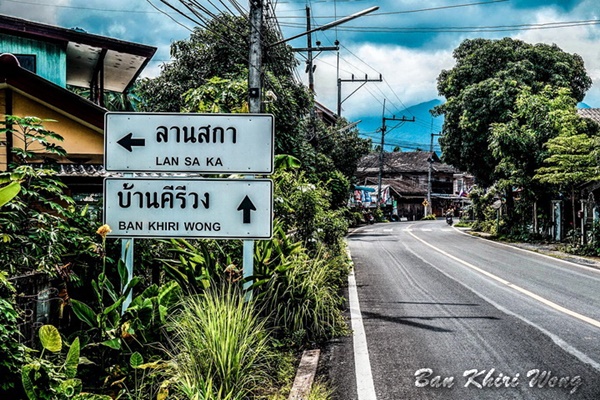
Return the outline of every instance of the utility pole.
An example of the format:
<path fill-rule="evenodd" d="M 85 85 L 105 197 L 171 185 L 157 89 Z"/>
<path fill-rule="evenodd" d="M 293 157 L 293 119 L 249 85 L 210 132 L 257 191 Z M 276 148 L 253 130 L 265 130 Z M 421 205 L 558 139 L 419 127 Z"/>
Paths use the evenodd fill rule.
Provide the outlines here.
<path fill-rule="evenodd" d="M 262 96 L 262 49 L 261 34 L 263 22 L 263 0 L 250 0 L 249 20 L 250 24 L 249 66 L 248 83 L 248 104 L 250 113 L 260 113 L 262 108 L 261 100 Z M 248 278 L 254 275 L 254 240 L 243 240 L 243 276 L 245 280 L 244 289 L 248 290 L 251 287 L 252 283 Z M 249 291 L 245 297 L 250 300 L 253 294 Z M 254 179 L 254 175 L 247 175 L 245 179 Z"/>
<path fill-rule="evenodd" d="M 384 98 L 382 118 L 381 138 L 381 142 L 379 158 L 378 188 L 377 207 L 379 210 L 381 202 L 382 180 L 383 170 L 384 146 L 385 142 L 384 139 L 387 128 L 386 127 L 386 121 L 412 122 L 415 122 L 415 117 L 413 116 L 410 120 L 405 117 L 397 118 L 394 116 L 391 118 L 385 117 L 385 105 L 386 101 Z"/>
<path fill-rule="evenodd" d="M 371 82 L 382 82 L 382 75 L 380 74 L 378 79 L 369 79 L 367 74 L 364 79 L 356 79 L 352 73 L 352 79 L 342 79 L 338 77 L 337 84 L 338 88 L 337 105 L 337 115 L 341 117 L 341 109 L 342 103 L 348 99 L 352 95 L 365 85 L 366 83 Z M 341 96 L 341 90 L 342 82 L 362 82 L 362 84 L 346 97 L 342 101 Z M 339 71 L 339 54 L 338 56 L 338 73 Z"/>
<path fill-rule="evenodd" d="M 425 215 L 431 214 L 432 212 L 431 194 L 432 190 L 432 165 L 434 161 L 433 158 L 433 146 L 434 136 L 441 136 L 438 134 L 431 133 L 430 148 L 430 156 L 428 159 L 429 166 L 428 171 L 428 180 L 427 195 L 427 199 L 428 205 L 425 210 Z"/>
<path fill-rule="evenodd" d="M 308 74 L 308 85 L 310 93 L 314 96 L 315 92 L 314 83 L 314 75 L 315 67 L 313 63 L 315 56 L 313 58 L 313 51 L 323 52 L 321 51 L 339 50 L 339 47 L 336 41 L 336 46 L 326 47 L 321 47 L 319 41 L 317 41 L 317 47 L 313 47 L 312 38 L 312 32 L 316 30 L 311 28 L 311 14 L 310 7 L 306 6 L 306 26 L 307 48 L 293 48 L 292 51 L 297 52 L 307 52 L 306 65 L 306 71 Z M 315 119 L 315 110 L 313 106 L 309 111 L 310 123 L 310 138 L 311 140 L 315 138 L 315 127 L 314 123 Z"/>
<path fill-rule="evenodd" d="M 307 38 L 307 48 L 292 48 L 292 52 L 307 52 L 306 71 L 308 74 L 309 89 L 314 95 L 314 76 L 315 66 L 312 64 L 317 55 L 313 57 L 313 51 L 317 51 L 319 52 L 326 51 L 339 50 L 338 42 L 336 40 L 335 46 L 325 46 L 321 47 L 319 41 L 316 42 L 317 47 L 313 47 L 311 33 L 316 29 L 312 29 L 310 20 L 311 16 L 310 7 L 306 7 L 306 16 L 307 20 L 306 24 L 307 32 L 306 34 Z"/>
<path fill-rule="evenodd" d="M 262 85 L 261 80 L 262 58 L 262 50 L 261 35 L 263 15 L 263 7 L 262 0 L 250 0 L 250 9 L 249 13 L 250 31 L 249 65 L 248 86 L 249 90 L 248 97 L 249 111 L 252 113 L 261 113 L 261 99 Z"/>

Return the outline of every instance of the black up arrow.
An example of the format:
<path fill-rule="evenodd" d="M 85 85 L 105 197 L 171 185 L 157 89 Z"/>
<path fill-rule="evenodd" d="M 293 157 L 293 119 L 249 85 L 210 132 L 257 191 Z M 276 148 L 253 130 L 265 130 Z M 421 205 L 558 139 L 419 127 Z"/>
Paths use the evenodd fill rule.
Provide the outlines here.
<path fill-rule="evenodd" d="M 251 211 L 255 211 L 257 209 L 256 208 L 248 196 L 245 196 L 245 197 L 238 207 L 237 209 L 238 211 L 243 210 L 243 224 L 247 224 L 251 223 Z"/>
<path fill-rule="evenodd" d="M 132 147 L 135 146 L 145 146 L 145 139 L 141 138 L 133 138 L 133 133 L 130 133 L 125 136 L 119 140 L 118 139 L 117 143 L 130 152 L 132 152 Z"/>

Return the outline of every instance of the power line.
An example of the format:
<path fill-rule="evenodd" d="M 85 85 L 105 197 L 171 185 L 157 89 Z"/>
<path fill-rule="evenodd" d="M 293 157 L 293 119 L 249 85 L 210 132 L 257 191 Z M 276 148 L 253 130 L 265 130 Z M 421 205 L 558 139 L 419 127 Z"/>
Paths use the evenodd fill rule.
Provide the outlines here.
<path fill-rule="evenodd" d="M 588 20 L 568 21 L 531 24 L 504 25 L 494 26 L 466 26 L 462 27 L 458 26 L 452 27 L 428 27 L 406 28 L 399 27 L 395 28 L 375 27 L 344 27 L 339 29 L 344 31 L 353 32 L 384 33 L 470 33 L 493 32 L 521 31 L 528 30 L 533 30 L 556 29 L 583 26 L 596 25 L 600 24 L 600 20 L 599 19 Z"/>
<path fill-rule="evenodd" d="M 506 2 L 509 0 L 491 0 L 489 1 L 484 1 L 471 3 L 467 3 L 445 6 L 433 7 L 413 10 L 399 11 L 384 12 L 374 13 L 370 15 L 371 17 L 375 16 L 386 15 L 391 15 L 406 14 L 442 10 L 456 8 L 468 7 L 472 6 L 489 4 Z M 279 18 L 298 18 L 293 16 L 283 16 Z M 332 18 L 329 16 L 324 16 L 322 17 L 317 17 L 320 18 Z"/>

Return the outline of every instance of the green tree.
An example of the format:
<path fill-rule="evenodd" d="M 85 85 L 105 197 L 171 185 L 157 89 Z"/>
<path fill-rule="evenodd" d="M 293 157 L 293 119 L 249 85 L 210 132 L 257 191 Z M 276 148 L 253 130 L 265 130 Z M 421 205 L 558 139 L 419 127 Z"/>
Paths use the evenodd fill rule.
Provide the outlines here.
<path fill-rule="evenodd" d="M 526 224 L 530 221 L 528 214 L 532 211 L 532 206 L 535 201 L 543 199 L 550 189 L 548 185 L 539 180 L 534 180 L 535 173 L 542 165 L 548 154 L 545 144 L 549 140 L 566 131 L 572 132 L 582 128 L 581 121 L 576 112 L 576 102 L 570 95 L 570 90 L 566 88 L 556 89 L 549 85 L 537 94 L 532 94 L 530 87 L 523 87 L 517 97 L 515 103 L 514 110 L 510 112 L 506 122 L 492 124 L 489 139 L 489 147 L 497 162 L 495 173 L 498 180 L 497 188 L 507 193 L 507 209 L 510 218 L 508 222 L 509 227 L 520 221 Z M 519 188 L 521 200 L 520 215 L 512 215 L 513 208 L 512 193 L 513 188 Z"/>
<path fill-rule="evenodd" d="M 140 111 L 161 111 L 180 112 L 184 102 L 182 95 L 188 91 L 202 86 L 210 79 L 216 76 L 226 78 L 247 76 L 249 47 L 249 27 L 248 18 L 222 14 L 213 19 L 207 24 L 206 29 L 196 28 L 188 39 L 174 42 L 171 46 L 171 57 L 173 61 L 162 66 L 162 71 L 157 78 L 141 80 L 137 88 L 143 100 Z M 263 68 L 278 77 L 293 78 L 293 68 L 297 65 L 289 46 L 275 46 L 263 52 Z M 261 35 L 264 44 L 276 42 L 276 32 L 266 26 Z"/>
<path fill-rule="evenodd" d="M 559 134 L 548 140 L 545 146 L 547 150 L 547 156 L 544 160 L 544 165 L 537 169 L 534 178 L 540 182 L 559 186 L 568 191 L 571 201 L 573 226 L 575 226 L 576 214 L 575 216 L 576 187 L 580 184 L 590 181 L 600 180 L 599 148 L 600 142 L 600 131 L 599 126 L 590 120 L 571 114 L 560 113 L 560 117 L 556 121 Z"/>
<path fill-rule="evenodd" d="M 497 179 L 496 167 L 500 161 L 489 147 L 490 127 L 495 123 L 506 123 L 512 120 L 516 105 L 516 101 L 523 88 L 528 87 L 533 95 L 541 92 L 548 85 L 568 88 L 573 99 L 580 102 L 591 85 L 591 80 L 585 70 L 582 58 L 575 54 L 566 53 L 555 45 L 538 44 L 532 45 L 519 40 L 506 38 L 499 40 L 476 39 L 463 41 L 454 51 L 455 65 L 452 69 L 442 71 L 438 77 L 438 92 L 448 101 L 434 109 L 434 115 L 444 115 L 445 119 L 441 140 L 444 161 L 460 169 L 472 173 L 481 185 L 488 186 Z"/>

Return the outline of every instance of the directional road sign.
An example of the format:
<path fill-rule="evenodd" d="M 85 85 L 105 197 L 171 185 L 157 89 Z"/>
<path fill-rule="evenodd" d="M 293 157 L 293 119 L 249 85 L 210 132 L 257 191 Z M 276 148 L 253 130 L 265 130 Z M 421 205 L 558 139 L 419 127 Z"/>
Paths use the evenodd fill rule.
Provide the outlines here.
<path fill-rule="evenodd" d="M 269 174 L 273 172 L 274 149 L 274 137 L 273 116 L 269 114 L 193 114 L 171 113 L 107 113 L 105 119 L 105 170 L 110 171 L 133 172 L 173 172 L 219 174 L 226 173 L 255 174 Z"/>
<path fill-rule="evenodd" d="M 104 184 L 104 221 L 113 230 L 108 236 L 118 238 L 182 238 L 187 237 L 225 239 L 268 239 L 272 236 L 273 190 L 272 180 L 256 179 L 214 179 L 138 178 L 106 178 Z"/>

